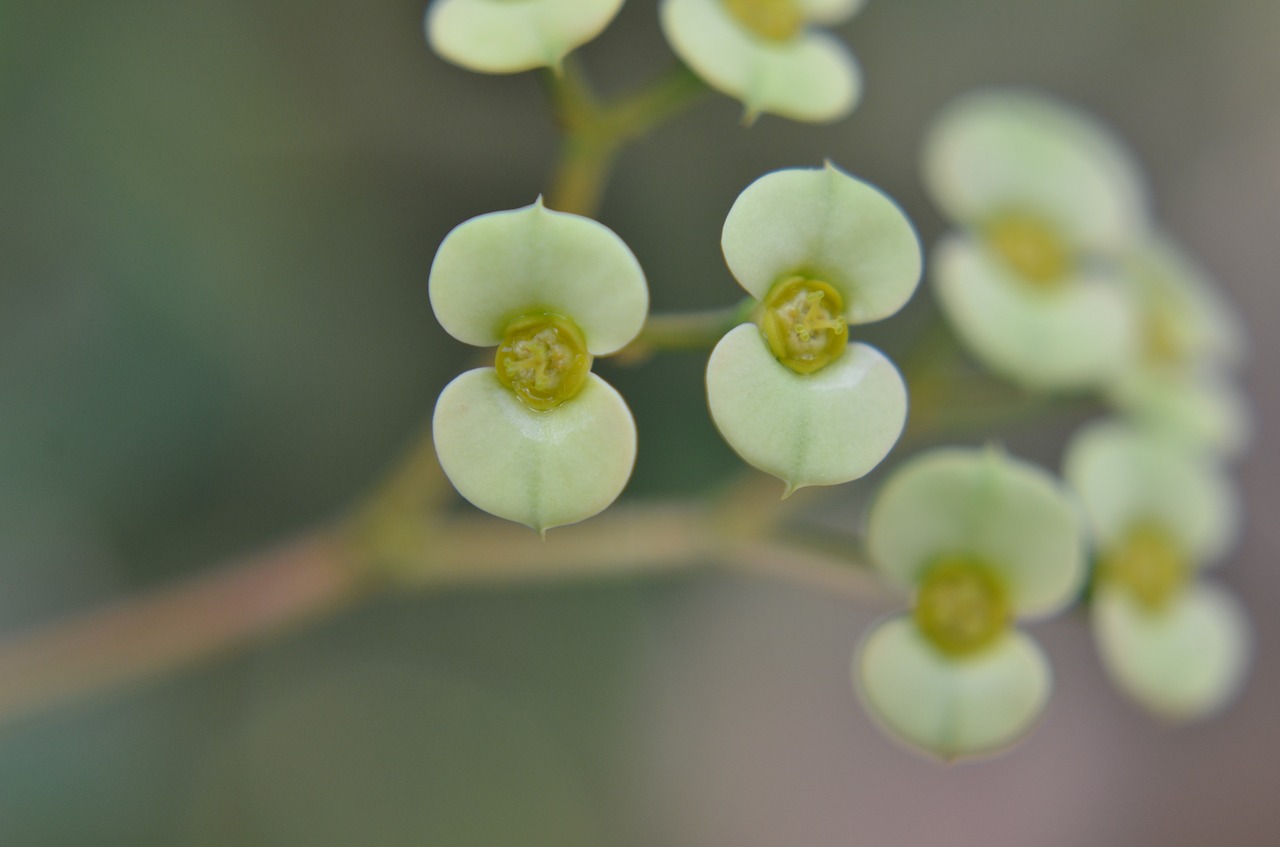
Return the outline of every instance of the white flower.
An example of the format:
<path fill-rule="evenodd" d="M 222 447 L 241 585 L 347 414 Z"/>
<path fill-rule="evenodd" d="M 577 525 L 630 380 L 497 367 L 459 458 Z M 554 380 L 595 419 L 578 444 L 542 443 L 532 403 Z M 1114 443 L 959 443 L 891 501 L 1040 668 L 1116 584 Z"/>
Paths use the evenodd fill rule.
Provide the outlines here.
<path fill-rule="evenodd" d="M 891 733 L 914 746 L 947 759 L 995 753 L 1026 733 L 1045 707 L 1051 688 L 1051 671 L 1037 644 L 1013 626 L 1016 620 L 1041 617 L 1058 611 L 1079 593 L 1084 573 L 1082 529 L 1073 503 L 1054 478 L 1040 468 L 996 452 L 947 447 L 916 456 L 895 471 L 874 500 L 868 518 L 867 543 L 873 562 L 886 576 L 913 590 L 913 612 L 881 623 L 869 635 L 855 658 L 854 680 L 870 710 Z"/>
<path fill-rule="evenodd" d="M 635 460 L 635 426 L 626 404 L 614 389 L 590 371 L 593 357 L 616 352 L 638 334 L 647 313 L 648 294 L 644 276 L 632 253 L 614 233 L 593 220 L 546 209 L 540 201 L 526 208 L 483 215 L 459 225 L 443 240 L 432 266 L 429 285 L 432 306 L 443 327 L 458 340 L 479 346 L 498 346 L 495 367 L 474 369 L 459 376 L 442 391 L 433 416 L 433 436 L 442 468 L 461 494 L 482 510 L 542 530 L 586 519 L 607 507 L 625 487 Z"/>
<path fill-rule="evenodd" d="M 864 476 L 884 458 L 901 433 L 906 417 L 906 388 L 895 366 L 874 347 L 849 340 L 849 326 L 879 320 L 896 312 L 913 294 L 921 272 L 920 248 L 910 222 L 888 196 L 828 164 L 825 168 L 783 170 L 764 175 L 742 192 L 730 211 L 723 230 L 722 246 L 729 269 L 744 289 L 763 302 L 758 323 L 738 325 L 716 345 L 707 367 L 709 409 L 720 433 L 745 461 L 785 481 L 789 492 L 803 486 L 836 484 Z"/>
<path fill-rule="evenodd" d="M 942 240 L 934 252 L 933 277 L 944 312 L 964 342 L 992 369 L 1028 387 L 1048 390 L 1096 387 L 1109 380 L 1136 354 L 1138 329 L 1132 305 L 1121 285 L 1115 257 L 1141 236 L 1146 225 L 1146 199 L 1137 168 L 1120 142 L 1088 116 L 1043 96 L 1018 91 L 986 91 L 966 95 L 945 108 L 925 139 L 924 180 L 939 209 L 962 228 Z"/>
<path fill-rule="evenodd" d="M 1086 429 L 1071 442 L 1065 460 L 1066 477 L 1079 494 L 1092 525 L 1098 560 L 1092 600 L 1092 628 L 1104 665 L 1114 682 L 1133 700 L 1155 714 L 1175 721 L 1201 718 L 1224 706 L 1239 689 L 1247 669 L 1250 637 L 1244 612 L 1228 593 L 1196 578 L 1199 571 L 1219 560 L 1235 541 L 1238 516 L 1233 489 L 1216 465 L 1168 437 L 1117 423 L 1102 423 Z"/>

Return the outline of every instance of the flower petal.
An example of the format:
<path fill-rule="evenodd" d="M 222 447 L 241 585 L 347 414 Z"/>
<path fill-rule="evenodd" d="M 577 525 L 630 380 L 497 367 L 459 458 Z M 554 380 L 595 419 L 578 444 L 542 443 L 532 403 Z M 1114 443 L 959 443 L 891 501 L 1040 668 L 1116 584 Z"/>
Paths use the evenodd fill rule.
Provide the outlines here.
<path fill-rule="evenodd" d="M 493 368 L 481 368 L 462 373 L 444 388 L 437 402 L 433 418 L 433 437 L 442 468 L 461 495 L 480 509 L 541 531 L 587 519 L 605 509 L 622 491 L 634 466 L 636 435 L 633 419 L 621 395 L 593 373 L 578 396 L 545 413 L 529 409 L 499 382 Z"/>
<path fill-rule="evenodd" d="M 938 243 L 934 251 L 933 278 L 942 306 L 953 327 L 970 348 L 994 370 L 1028 387 L 1041 390 L 1086 388 L 1111 380 L 1134 359 L 1136 347 L 1136 322 L 1131 302 L 1107 274 L 1083 271 L 1049 289 L 1038 289 L 1015 275 L 976 241 L 954 234 Z"/>
<path fill-rule="evenodd" d="M 831 25 L 843 22 L 854 16 L 865 4 L 865 0 L 796 0 L 805 19 L 811 22 L 824 25 Z"/>
<path fill-rule="evenodd" d="M 1191 450 L 1227 459 L 1239 457 L 1251 439 L 1251 419 L 1248 401 L 1242 390 L 1232 380 L 1213 370 L 1192 370 L 1138 367 L 1129 371 L 1107 389 L 1107 398 L 1117 407 L 1143 427 L 1182 442 Z"/>
<path fill-rule="evenodd" d="M 428 40 L 433 50 L 448 61 L 474 71 L 490 73 L 513 73 L 544 66 L 556 67 L 569 52 L 596 37 L 613 20 L 624 0 L 436 0 L 428 7 L 425 23 Z"/>
<path fill-rule="evenodd" d="M 1050 666 L 1039 647 L 1026 635 L 1013 629 L 988 649 L 964 658 L 949 657 L 930 644 L 909 616 L 899 616 L 877 626 L 865 640 L 855 661 L 855 683 L 871 713 L 892 733 L 908 743 L 945 759 L 997 753 L 1027 733 L 1046 706 L 1052 685 Z"/>
<path fill-rule="evenodd" d="M 643 326 L 648 306 L 648 292 L 644 274 L 631 251 L 615 233 L 592 219 L 546 209 L 540 200 L 529 207 L 477 216 L 452 229 L 441 244 L 431 268 L 429 287 L 431 303 L 441 325 L 458 340 L 478 346 L 498 345 L 509 321 L 525 313 L 550 312 L 571 318 L 584 333 L 589 351 L 596 356 L 612 354 L 632 340 Z"/>
<path fill-rule="evenodd" d="M 1080 497 L 1101 550 L 1121 542 L 1136 524 L 1154 524 L 1172 537 L 1192 567 L 1203 566 L 1222 556 L 1235 540 L 1240 512 L 1232 485 L 1216 463 L 1187 450 L 1183 445 L 1137 426 L 1109 421 L 1087 427 L 1071 440 L 1064 459 L 1064 475 Z"/>
<path fill-rule="evenodd" d="M 1243 359 L 1244 333 L 1242 322 L 1222 292 L 1190 256 L 1166 236 L 1156 236 L 1126 257 L 1124 280 L 1136 296 L 1144 324 L 1157 352 L 1183 366 L 1218 365 L 1236 365 Z"/>
<path fill-rule="evenodd" d="M 843 296 L 847 321 L 857 324 L 878 320 L 897 312 L 915 292 L 922 270 L 921 249 L 914 228 L 896 203 L 876 188 L 845 173 L 829 163 L 824 168 L 779 170 L 758 178 L 740 194 L 728 214 L 722 233 L 722 247 L 729 269 L 746 290 L 760 300 L 782 279 L 798 274 L 814 277 L 830 284 Z"/>
<path fill-rule="evenodd" d="M 1042 216 L 1068 235 L 1075 247 L 1109 252 L 1125 246 L 1145 225 L 1147 200 L 1139 169 L 1128 149 L 1107 129 L 1085 114 L 1042 94 L 1013 90 L 986 90 L 965 95 L 945 107 L 926 136 L 924 152 L 924 182 L 941 210 L 957 222 L 976 225 L 998 214 L 1014 211 Z"/>
<path fill-rule="evenodd" d="M 872 346 L 850 343 L 840 358 L 815 373 L 801 376 L 777 361 L 755 324 L 743 324 L 730 331 L 714 348 L 707 369 L 708 400 L 712 417 L 722 436 L 746 462 L 787 482 L 788 492 L 804 486 L 837 484 L 862 477 L 877 465 L 897 441 L 906 418 L 906 388 L 895 366 Z"/>
<path fill-rule="evenodd" d="M 676 54 L 712 87 L 743 102 L 749 119 L 764 111 L 799 121 L 826 122 L 841 119 L 852 110 L 861 92 L 861 73 L 847 46 L 828 34 L 806 30 L 786 41 L 770 41 L 755 35 L 733 19 L 720 0 L 664 0 L 660 8 L 661 23 L 667 39 Z"/>
<path fill-rule="evenodd" d="M 1199 719 L 1223 707 L 1241 687 L 1249 663 L 1250 641 L 1248 622 L 1241 606 L 1230 594 L 1212 585 L 1194 584 L 1174 599 L 1171 605 L 1154 614 L 1134 603 L 1124 591 L 1102 590 L 1094 597 L 1092 613 L 1093 631 L 1103 662 L 1111 678 L 1128 696 L 1153 713 L 1171 720 Z"/>
<path fill-rule="evenodd" d="M 972 556 L 1001 577 L 1014 608 L 1020 617 L 1044 615 L 1062 607 L 1079 593 L 1085 570 L 1082 530 L 1076 506 L 1054 477 L 1040 467 L 1008 456 L 995 449 L 940 448 L 919 455 L 895 469 L 874 500 L 868 516 L 867 544 L 874 561 L 884 573 L 907 585 L 916 583 L 924 571 L 945 556 Z"/>

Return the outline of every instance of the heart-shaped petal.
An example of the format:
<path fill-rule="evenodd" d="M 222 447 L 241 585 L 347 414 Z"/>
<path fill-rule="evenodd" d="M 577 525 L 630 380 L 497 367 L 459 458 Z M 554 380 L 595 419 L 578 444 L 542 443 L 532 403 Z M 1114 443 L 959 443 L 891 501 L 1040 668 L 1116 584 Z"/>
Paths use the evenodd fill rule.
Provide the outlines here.
<path fill-rule="evenodd" d="M 632 340 L 643 326 L 648 306 L 648 291 L 643 272 L 628 246 L 608 228 L 591 219 L 544 208 L 540 200 L 527 208 L 484 214 L 463 223 L 449 233 L 439 247 L 431 269 L 429 284 L 431 304 L 441 325 L 458 340 L 478 346 L 498 345 L 509 322 L 524 314 L 552 313 L 571 319 L 583 333 L 590 353 L 597 356 L 613 353 Z"/>
<path fill-rule="evenodd" d="M 470 70 L 488 73 L 513 73 L 545 66 L 557 68 L 566 54 L 599 35 L 620 10 L 624 0 L 436 0 L 428 7 L 425 23 L 429 43 L 435 52 L 447 60 Z"/>
<path fill-rule="evenodd" d="M 835 484 L 857 479 L 876 467 L 896 442 L 905 423 L 907 405 L 905 384 L 895 366 L 876 349 L 861 343 L 850 343 L 838 360 L 811 374 L 800 375 L 778 362 L 755 324 L 743 324 L 726 334 L 713 351 L 707 367 L 707 389 L 711 415 L 722 436 L 745 461 L 785 481 L 788 493 L 803 486 Z"/>
<path fill-rule="evenodd" d="M 1115 683 L 1130 697 L 1151 712 L 1171 720 L 1190 720 L 1204 717 L 1223 707 L 1241 687 L 1248 664 L 1250 639 L 1246 618 L 1238 602 L 1223 590 L 1206 584 L 1194 584 L 1156 612 L 1134 603 L 1124 591 L 1104 589 L 1095 594 L 1092 611 L 1093 632 L 1104 664 Z"/>
<path fill-rule="evenodd" d="M 633 417 L 619 393 L 593 373 L 577 396 L 548 411 L 533 411 L 500 383 L 493 368 L 481 368 L 462 373 L 443 389 L 433 415 L 433 437 L 441 466 L 459 493 L 479 509 L 542 531 L 553 527 L 575 523 L 601 512 L 621 493 L 632 471 L 636 450 L 636 435 Z"/>
<path fill-rule="evenodd" d="M 946 655 L 930 644 L 911 618 L 904 616 L 885 621 L 870 632 L 855 659 L 854 674 L 856 686 L 873 715 L 895 736 L 917 748 L 948 760 L 997 753 L 1027 733 L 1045 708 L 1051 689 L 1051 670 L 1042 652 L 1029 637 L 1013 629 L 990 647 L 978 653 L 959 658 Z"/>

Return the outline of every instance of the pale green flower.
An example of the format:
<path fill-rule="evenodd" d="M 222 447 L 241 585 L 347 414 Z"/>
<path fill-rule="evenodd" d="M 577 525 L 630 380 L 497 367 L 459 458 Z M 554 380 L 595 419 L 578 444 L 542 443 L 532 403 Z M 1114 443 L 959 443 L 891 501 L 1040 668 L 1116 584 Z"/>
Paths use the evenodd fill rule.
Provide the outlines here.
<path fill-rule="evenodd" d="M 918 455 L 896 470 L 873 501 L 868 518 L 867 544 L 874 564 L 888 577 L 913 591 L 913 612 L 881 623 L 870 633 L 855 658 L 854 678 L 868 708 L 891 733 L 912 745 L 946 759 L 995 753 L 1026 733 L 1044 709 L 1052 686 L 1048 661 L 1033 641 L 1013 626 L 1016 621 L 1053 614 L 1078 595 L 1085 574 L 1082 530 L 1076 506 L 1055 479 L 1044 470 L 994 450 L 945 448 Z"/>
<path fill-rule="evenodd" d="M 1084 430 L 1070 445 L 1065 459 L 1066 475 L 1079 494 L 1093 528 L 1097 561 L 1092 604 L 1092 627 L 1105 668 L 1118 687 L 1147 710 L 1174 721 L 1203 717 L 1225 705 L 1241 686 L 1248 665 L 1249 639 L 1247 621 L 1238 603 L 1226 592 L 1197 580 L 1198 571 L 1220 559 L 1235 541 L 1238 508 L 1231 485 L 1216 465 L 1172 439 L 1124 424 L 1102 423 Z"/>
<path fill-rule="evenodd" d="M 1156 236 L 1124 257 L 1124 280 L 1137 309 L 1141 342 L 1138 354 L 1105 390 L 1113 406 L 1142 423 L 1145 428 L 1157 430 L 1220 456 L 1239 455 L 1249 438 L 1248 403 L 1226 372 L 1243 359 L 1244 333 L 1240 319 L 1200 267 L 1166 236 Z"/>
<path fill-rule="evenodd" d="M 1134 310 L 1120 283 L 1121 270 L 1112 259 L 1142 234 L 1146 224 L 1146 200 L 1138 171 L 1121 143 L 1088 116 L 1046 97 L 1026 92 L 998 90 L 968 94 L 945 108 L 925 138 L 924 181 L 938 207 L 962 229 L 946 238 L 935 248 L 933 277 L 942 307 L 962 340 L 992 369 L 1028 387 L 1048 390 L 1094 387 L 1112 378 L 1135 354 L 1138 341 Z"/>
<path fill-rule="evenodd" d="M 568 53 L 599 35 L 620 10 L 623 0 L 434 0 L 427 9 L 425 27 L 429 43 L 436 53 L 450 62 L 470 70 L 487 73 L 514 73 L 541 67 L 558 68 Z"/>
<path fill-rule="evenodd" d="M 442 391 L 433 416 L 433 436 L 442 468 L 462 496 L 486 512 L 542 530 L 586 519 L 607 507 L 625 487 L 635 461 L 635 426 L 626 404 L 614 389 L 590 371 L 593 357 L 614 353 L 638 334 L 647 313 L 648 294 L 644 276 L 633 254 L 613 232 L 593 220 L 546 209 L 540 200 L 527 208 L 481 215 L 456 227 L 442 242 L 432 266 L 429 285 L 432 306 L 443 327 L 458 340 L 478 346 L 497 346 L 495 367 L 472 370 L 459 376 Z"/>
<path fill-rule="evenodd" d="M 748 123 L 765 111 L 798 121 L 824 122 L 837 120 L 849 114 L 861 93 L 861 72 L 849 49 L 833 36 L 810 26 L 836 24 L 854 15 L 864 0 L 661 0 L 660 17 L 664 32 L 675 53 L 712 87 L 743 102 Z"/>
<path fill-rule="evenodd" d="M 740 285 L 762 302 L 757 324 L 743 324 L 728 333 L 713 350 L 706 372 L 710 412 L 721 434 L 746 462 L 786 481 L 788 493 L 802 486 L 839 484 L 863 476 L 881 461 L 899 437 L 906 417 L 906 389 L 898 370 L 875 347 L 849 341 L 849 326 L 879 320 L 898 311 L 914 292 L 921 270 L 920 249 L 912 226 L 894 202 L 873 187 L 827 164 L 824 168 L 782 170 L 760 177 L 736 199 L 723 228 L 722 247 L 728 266 Z"/>

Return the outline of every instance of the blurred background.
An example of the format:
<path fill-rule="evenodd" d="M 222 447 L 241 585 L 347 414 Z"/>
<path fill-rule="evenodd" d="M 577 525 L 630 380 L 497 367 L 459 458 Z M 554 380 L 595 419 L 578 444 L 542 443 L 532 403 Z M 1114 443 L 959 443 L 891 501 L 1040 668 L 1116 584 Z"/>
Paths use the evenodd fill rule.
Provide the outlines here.
<path fill-rule="evenodd" d="M 850 650 L 883 608 L 708 569 L 678 575 L 381 597 L 301 631 L 165 676 L 55 708 L 0 728 L 0 845 L 487 845 L 733 847 L 776 845 L 1271 845 L 1280 841 L 1280 627 L 1277 430 L 1280 296 L 1280 4 L 1255 0 L 875 0 L 841 31 L 865 67 L 866 99 L 849 120 L 822 129 L 766 117 L 744 132 L 737 104 L 717 95 L 623 155 L 600 217 L 631 245 L 651 279 L 655 310 L 726 306 L 740 296 L 718 255 L 719 226 L 737 193 L 764 170 L 830 159 L 901 200 L 928 245 L 944 229 L 917 180 L 918 143 L 931 114 L 956 93 L 991 82 L 1036 85 L 1079 103 L 1116 127 L 1148 165 L 1160 218 L 1211 270 L 1243 312 L 1253 341 L 1246 379 L 1257 414 L 1253 451 L 1238 469 L 1249 513 L 1237 556 L 1217 576 L 1238 590 L 1255 621 L 1257 662 L 1244 696 L 1217 721 L 1178 730 L 1147 720 L 1107 686 L 1079 617 L 1036 627 L 1056 666 L 1056 695 L 1039 730 L 1005 757 L 945 767 L 901 749 L 874 728 L 848 687 Z M 332 517 L 379 477 L 426 421 L 439 389 L 475 355 L 440 331 L 426 302 L 426 271 L 444 233 L 471 215 L 528 204 L 544 187 L 557 144 L 536 75 L 485 78 L 444 64 L 424 45 L 421 0 L 118 0 L 112 3 L 0 0 L 0 636 L 182 578 Z M 742 470 L 705 416 L 701 353 L 600 370 L 626 395 L 638 419 L 642 453 L 627 498 L 650 500 L 713 491 Z M 605 90 L 617 90 L 670 65 L 651 0 L 634 0 L 583 57 Z M 856 528 L 871 480 L 804 501 L 825 521 Z M 892 355 L 932 308 L 925 288 L 907 314 L 867 333 Z M 1062 432 L 1033 428 L 1002 433 L 1014 450 L 1055 464 Z"/>

